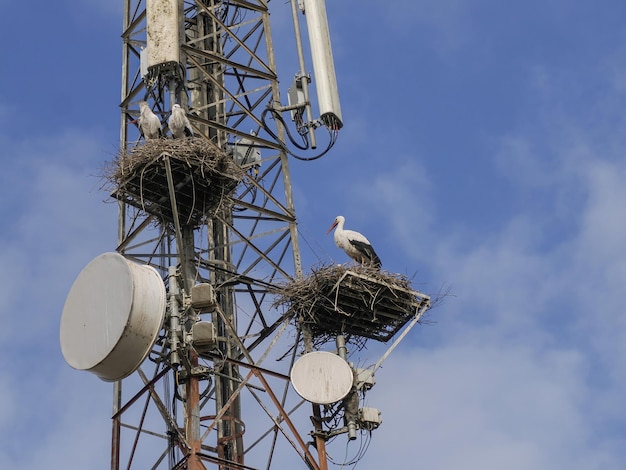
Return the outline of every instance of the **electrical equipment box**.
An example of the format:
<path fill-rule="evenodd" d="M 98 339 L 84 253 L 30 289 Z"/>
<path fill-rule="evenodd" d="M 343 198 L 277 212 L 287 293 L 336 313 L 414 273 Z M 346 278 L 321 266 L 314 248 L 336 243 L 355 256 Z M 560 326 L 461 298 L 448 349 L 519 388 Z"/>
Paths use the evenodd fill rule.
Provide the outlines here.
<path fill-rule="evenodd" d="M 381 416 L 381 412 L 375 408 L 365 407 L 359 409 L 359 422 L 360 426 L 364 429 L 371 430 L 378 428 L 382 422 Z"/>
<path fill-rule="evenodd" d="M 296 77 L 290 88 L 288 90 L 288 102 L 289 106 L 298 106 L 298 108 L 290 111 L 292 120 L 295 121 L 298 114 L 302 114 L 306 101 L 304 92 L 302 84 L 302 80 L 309 78 L 301 77 Z"/>
<path fill-rule="evenodd" d="M 211 284 L 205 283 L 201 283 L 191 287 L 191 306 L 196 310 L 207 312 L 211 312 L 214 311 L 217 305 L 214 290 Z"/>
<path fill-rule="evenodd" d="M 372 371 L 373 370 L 360 368 L 356 370 L 356 386 L 358 390 L 368 390 L 372 388 L 376 384 L 376 380 Z"/>
<path fill-rule="evenodd" d="M 232 148 L 234 161 L 239 165 L 244 166 L 251 166 L 253 167 L 260 166 L 261 160 L 261 153 L 259 148 L 255 146 L 251 138 L 244 137 L 235 141 Z M 257 134 L 253 131 L 249 132 L 253 137 Z"/>
<path fill-rule="evenodd" d="M 217 344 L 216 332 L 214 324 L 208 321 L 200 321 L 192 325 L 191 332 L 191 342 L 198 352 L 203 352 L 215 348 Z"/>

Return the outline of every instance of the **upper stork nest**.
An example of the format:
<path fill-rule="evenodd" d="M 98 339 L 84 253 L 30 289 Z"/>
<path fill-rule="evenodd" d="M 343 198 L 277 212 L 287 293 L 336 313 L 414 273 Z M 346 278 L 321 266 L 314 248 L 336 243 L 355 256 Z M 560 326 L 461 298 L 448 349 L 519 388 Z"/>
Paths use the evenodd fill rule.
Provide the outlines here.
<path fill-rule="evenodd" d="M 421 316 L 430 306 L 430 297 L 417 291 L 411 289 L 407 278 L 401 275 L 388 273 L 369 266 L 360 266 L 332 265 L 313 269 L 309 276 L 282 286 L 278 292 L 274 305 L 288 308 L 303 322 L 310 326 L 314 339 L 324 342 L 337 334 L 349 335 L 354 343 L 359 338 L 368 338 L 386 342 L 397 333 L 399 329 L 417 315 Z"/>
<path fill-rule="evenodd" d="M 105 177 L 113 188 L 112 196 L 166 221 L 172 221 L 174 216 L 173 206 L 170 196 L 167 169 L 168 163 L 171 170 L 171 181 L 176 202 L 176 210 L 183 224 L 197 224 L 206 214 L 215 212 L 220 205 L 230 202 L 230 197 L 243 176 L 243 170 L 225 153 L 221 151 L 208 141 L 199 137 L 189 139 L 160 139 L 148 140 L 127 152 L 123 152 L 109 165 L 105 169 Z"/>

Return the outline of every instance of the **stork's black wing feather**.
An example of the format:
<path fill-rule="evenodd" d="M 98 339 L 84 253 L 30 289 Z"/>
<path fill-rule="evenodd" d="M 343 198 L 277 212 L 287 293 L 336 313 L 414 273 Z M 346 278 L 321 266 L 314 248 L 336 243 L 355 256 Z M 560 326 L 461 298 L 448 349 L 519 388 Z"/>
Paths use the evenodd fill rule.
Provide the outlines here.
<path fill-rule="evenodd" d="M 379 269 L 381 268 L 382 264 L 380 259 L 370 244 L 355 240 L 350 240 L 350 242 L 362 255 L 365 260 L 370 263 L 374 266 Z"/>

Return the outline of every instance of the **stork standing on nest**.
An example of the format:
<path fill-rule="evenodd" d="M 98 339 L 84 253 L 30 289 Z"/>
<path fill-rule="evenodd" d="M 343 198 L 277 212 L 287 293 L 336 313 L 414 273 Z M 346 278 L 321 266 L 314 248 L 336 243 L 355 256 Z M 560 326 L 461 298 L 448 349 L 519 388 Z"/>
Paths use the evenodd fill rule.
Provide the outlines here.
<path fill-rule="evenodd" d="M 335 228 L 334 239 L 336 246 L 344 250 L 348 256 L 354 260 L 355 266 L 357 261 L 362 265 L 371 265 L 379 269 L 381 268 L 382 264 L 379 258 L 368 239 L 359 232 L 344 229 L 345 218 L 341 215 L 336 217 L 332 225 L 327 232 L 327 234 Z"/>
<path fill-rule="evenodd" d="M 168 125 L 171 131 L 174 138 L 178 138 L 193 137 L 194 134 L 189 121 L 183 108 L 178 104 L 174 104 L 172 107 L 171 114 L 168 120 Z"/>
<path fill-rule="evenodd" d="M 145 140 L 157 139 L 162 136 L 162 132 L 160 119 L 153 112 L 146 101 L 140 101 L 140 115 L 137 121 L 139 129 Z"/>

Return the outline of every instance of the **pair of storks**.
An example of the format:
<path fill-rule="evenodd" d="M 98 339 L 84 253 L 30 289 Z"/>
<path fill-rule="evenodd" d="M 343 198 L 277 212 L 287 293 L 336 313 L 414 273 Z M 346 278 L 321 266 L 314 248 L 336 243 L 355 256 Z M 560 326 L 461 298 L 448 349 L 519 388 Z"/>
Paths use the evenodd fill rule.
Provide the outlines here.
<path fill-rule="evenodd" d="M 156 139 L 163 137 L 163 133 L 160 119 L 156 115 L 151 109 L 146 101 L 140 101 L 140 115 L 137 121 L 140 131 L 146 140 Z M 194 134 L 189 121 L 183 108 L 177 103 L 172 106 L 171 114 L 167 122 L 173 137 L 178 138 L 193 137 Z"/>

